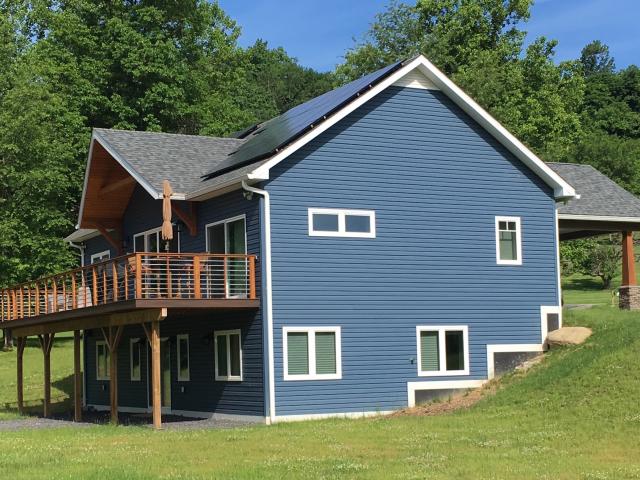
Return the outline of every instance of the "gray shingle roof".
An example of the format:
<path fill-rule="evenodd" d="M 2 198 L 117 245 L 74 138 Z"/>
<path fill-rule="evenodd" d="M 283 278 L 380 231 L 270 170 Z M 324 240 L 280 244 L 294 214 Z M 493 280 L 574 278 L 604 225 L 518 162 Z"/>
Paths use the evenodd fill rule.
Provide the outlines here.
<path fill-rule="evenodd" d="M 574 187 L 580 198 L 571 200 L 565 205 L 559 206 L 558 213 L 575 215 L 621 217 L 640 217 L 640 199 L 620 186 L 590 165 L 563 163 L 548 163 L 548 165 L 566 181 Z"/>
<path fill-rule="evenodd" d="M 186 194 L 200 189 L 204 186 L 202 176 L 227 158 L 229 153 L 237 149 L 245 140 L 233 138 L 218 138 L 214 137 L 105 129 L 95 129 L 94 132 L 127 163 L 159 192 L 161 192 L 163 179 L 169 180 L 174 192 Z"/>

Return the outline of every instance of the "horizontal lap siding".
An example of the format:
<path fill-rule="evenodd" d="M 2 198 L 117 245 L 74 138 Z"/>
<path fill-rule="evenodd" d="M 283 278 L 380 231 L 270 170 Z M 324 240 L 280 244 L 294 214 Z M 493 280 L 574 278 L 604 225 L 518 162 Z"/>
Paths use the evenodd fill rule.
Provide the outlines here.
<path fill-rule="evenodd" d="M 171 351 L 171 405 L 173 410 L 183 410 L 259 416 L 264 414 L 262 339 L 262 328 L 258 313 L 250 311 L 216 311 L 186 315 L 172 315 L 161 322 L 160 337 L 168 338 Z M 150 352 L 141 326 L 128 326 L 124 330 L 118 353 L 118 365 L 119 405 L 123 407 L 148 407 L 148 360 Z M 215 381 L 215 368 L 213 335 L 216 330 L 242 329 L 243 367 L 243 382 Z M 91 405 L 109 405 L 109 381 L 96 381 L 95 342 L 102 339 L 102 333 L 97 329 L 87 335 L 87 354 L 86 358 L 87 372 L 87 403 Z M 175 337 L 180 334 L 189 334 L 190 381 L 178 381 L 177 370 L 177 341 Z M 141 381 L 130 381 L 130 338 L 143 338 Z"/>
<path fill-rule="evenodd" d="M 341 121 L 273 170 L 266 186 L 272 197 L 272 227 L 276 415 L 323 413 L 396 408 L 407 404 L 407 381 L 429 381 L 428 377 L 417 377 L 416 325 L 469 325 L 470 376 L 431 378 L 437 380 L 486 379 L 486 345 L 497 343 L 541 343 L 540 306 L 558 304 L 553 191 L 440 92 L 391 87 Z M 283 382 L 282 327 L 286 326 L 337 325 L 342 327 L 342 380 Z M 376 210 L 377 239 L 308 237 L 307 209 L 313 207 Z M 522 216 L 523 266 L 496 266 L 494 216 Z"/>

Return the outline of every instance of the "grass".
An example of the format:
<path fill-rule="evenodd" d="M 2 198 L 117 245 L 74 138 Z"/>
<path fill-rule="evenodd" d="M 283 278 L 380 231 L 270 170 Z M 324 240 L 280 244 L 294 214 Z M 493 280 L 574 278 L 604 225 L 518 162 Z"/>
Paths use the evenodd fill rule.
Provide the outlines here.
<path fill-rule="evenodd" d="M 619 272 L 613 279 L 610 288 L 603 289 L 601 280 L 597 277 L 580 274 L 575 274 L 563 277 L 562 283 L 563 297 L 565 304 L 593 304 L 612 305 L 612 294 L 621 284 L 621 272 Z M 637 283 L 640 284 L 640 264 L 636 264 L 636 271 Z"/>
<path fill-rule="evenodd" d="M 469 410 L 436 417 L 386 417 L 358 420 L 333 420 L 251 427 L 231 430 L 153 431 L 145 428 L 100 426 L 80 429 L 30 430 L 0 433 L 1 465 L 13 478 L 180 479 L 228 478 L 233 479 L 327 478 L 480 479 L 628 479 L 640 477 L 640 314 L 603 307 L 566 313 L 566 323 L 589 326 L 596 332 L 584 345 L 550 351 L 546 360 L 528 373 L 507 376 L 496 396 L 488 397 Z M 54 370 L 64 393 L 70 370 L 71 342 L 65 342 L 54 351 Z M 15 372 L 10 365 L 10 354 L 1 354 L 0 379 L 10 392 L 2 391 L 3 399 L 12 399 Z M 40 385 L 36 377 L 41 354 L 29 347 L 29 398 L 37 399 Z"/>

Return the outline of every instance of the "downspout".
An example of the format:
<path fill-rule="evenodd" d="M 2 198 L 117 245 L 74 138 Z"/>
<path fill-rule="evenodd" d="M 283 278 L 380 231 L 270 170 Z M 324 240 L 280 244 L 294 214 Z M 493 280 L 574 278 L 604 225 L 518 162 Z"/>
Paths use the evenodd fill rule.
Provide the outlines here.
<path fill-rule="evenodd" d="M 71 241 L 68 241 L 69 246 L 78 249 L 80 253 L 81 262 L 81 266 L 84 267 L 85 265 L 85 251 L 86 247 L 84 245 L 76 244 Z"/>
<path fill-rule="evenodd" d="M 262 196 L 264 200 L 264 249 L 263 258 L 265 274 L 263 291 L 265 292 L 266 310 L 268 369 L 269 415 L 267 419 L 267 423 L 273 423 L 275 420 L 275 385 L 273 339 L 273 313 L 272 290 L 271 257 L 271 239 L 270 216 L 270 197 L 268 191 L 249 186 L 244 179 L 242 185 L 243 189 L 249 192 Z"/>

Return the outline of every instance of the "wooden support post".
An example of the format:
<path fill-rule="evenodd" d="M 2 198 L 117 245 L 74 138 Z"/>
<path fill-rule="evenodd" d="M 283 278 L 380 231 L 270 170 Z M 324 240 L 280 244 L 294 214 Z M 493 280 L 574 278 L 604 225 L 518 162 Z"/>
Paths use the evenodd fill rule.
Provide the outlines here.
<path fill-rule="evenodd" d="M 110 392 L 111 414 L 111 424 L 118 425 L 118 387 L 117 372 L 118 364 L 117 360 L 118 354 L 118 348 L 122 334 L 123 326 L 121 325 L 115 327 L 108 327 L 108 334 L 103 327 L 102 332 L 109 350 L 110 364 Z"/>
<path fill-rule="evenodd" d="M 152 364 L 152 400 L 153 424 L 155 429 L 161 429 L 161 410 L 160 359 L 160 342 L 159 321 L 153 321 L 151 324 L 151 342 Z"/>
<path fill-rule="evenodd" d="M 81 357 L 80 353 L 81 341 L 81 334 L 79 330 L 75 330 L 74 333 L 74 422 L 82 422 L 82 387 L 81 364 Z"/>
<path fill-rule="evenodd" d="M 24 396 L 23 381 L 24 377 L 23 372 L 23 357 L 24 351 L 26 344 L 26 337 L 18 337 L 17 340 L 17 402 L 18 410 L 21 415 L 24 414 Z"/>
<path fill-rule="evenodd" d="M 55 334 L 53 333 L 47 333 L 38 336 L 43 353 L 44 359 L 44 390 L 43 413 L 44 417 L 50 417 L 51 389 L 51 380 L 50 357 L 52 347 Z"/>
<path fill-rule="evenodd" d="M 632 286 L 636 285 L 635 263 L 633 239 L 633 232 L 625 231 L 627 232 L 622 232 L 622 286 Z"/>

